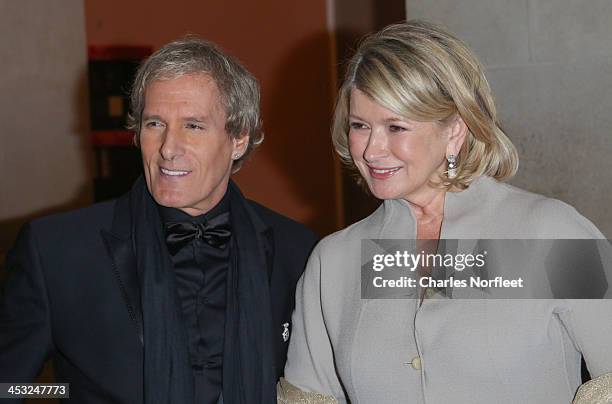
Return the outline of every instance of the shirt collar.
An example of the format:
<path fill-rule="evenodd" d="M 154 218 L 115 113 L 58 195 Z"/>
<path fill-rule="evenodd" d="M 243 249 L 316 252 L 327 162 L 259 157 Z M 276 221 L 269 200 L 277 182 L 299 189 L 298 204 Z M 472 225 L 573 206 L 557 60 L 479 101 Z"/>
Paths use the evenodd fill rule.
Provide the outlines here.
<path fill-rule="evenodd" d="M 204 223 L 226 212 L 230 211 L 229 195 L 230 191 L 230 187 L 228 187 L 220 202 L 207 212 L 196 216 L 192 216 L 177 208 L 167 207 L 158 205 L 158 209 L 161 219 L 164 224 L 171 222 L 181 222 Z"/>

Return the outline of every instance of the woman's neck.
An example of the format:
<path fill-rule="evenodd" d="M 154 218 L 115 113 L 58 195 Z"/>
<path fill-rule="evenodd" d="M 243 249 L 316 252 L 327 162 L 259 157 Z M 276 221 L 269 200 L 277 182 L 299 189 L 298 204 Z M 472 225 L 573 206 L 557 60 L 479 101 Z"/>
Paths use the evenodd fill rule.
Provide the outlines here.
<path fill-rule="evenodd" d="M 409 201 L 412 212 L 416 220 L 417 226 L 417 239 L 439 239 L 444 212 L 444 206 L 446 191 L 443 189 L 439 189 L 438 192 L 432 192 L 431 196 L 424 200 L 417 203 Z"/>

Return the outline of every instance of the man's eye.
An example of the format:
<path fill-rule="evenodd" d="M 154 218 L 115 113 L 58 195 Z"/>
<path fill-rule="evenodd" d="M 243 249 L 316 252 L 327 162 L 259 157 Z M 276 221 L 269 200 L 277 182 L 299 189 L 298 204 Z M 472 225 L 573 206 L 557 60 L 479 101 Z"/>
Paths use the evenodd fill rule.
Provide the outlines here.
<path fill-rule="evenodd" d="M 187 129 L 196 130 L 202 130 L 204 129 L 203 126 L 193 123 L 190 123 L 186 124 L 186 126 Z"/>
<path fill-rule="evenodd" d="M 364 124 L 359 122 L 350 122 L 349 125 L 351 129 L 356 130 L 365 129 L 368 127 Z"/>
<path fill-rule="evenodd" d="M 153 128 L 162 127 L 162 123 L 158 121 L 149 121 L 145 122 L 145 127 L 148 128 Z"/>

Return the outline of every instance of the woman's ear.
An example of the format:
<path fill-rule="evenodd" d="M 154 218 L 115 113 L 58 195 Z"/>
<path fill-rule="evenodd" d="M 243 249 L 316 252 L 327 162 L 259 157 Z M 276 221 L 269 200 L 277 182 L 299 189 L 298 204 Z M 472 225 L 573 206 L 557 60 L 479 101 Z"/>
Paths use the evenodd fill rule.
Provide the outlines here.
<path fill-rule="evenodd" d="M 466 139 L 468 130 L 467 126 L 459 114 L 455 114 L 448 124 L 448 133 L 447 156 L 452 155 L 458 156 L 460 150 Z"/>

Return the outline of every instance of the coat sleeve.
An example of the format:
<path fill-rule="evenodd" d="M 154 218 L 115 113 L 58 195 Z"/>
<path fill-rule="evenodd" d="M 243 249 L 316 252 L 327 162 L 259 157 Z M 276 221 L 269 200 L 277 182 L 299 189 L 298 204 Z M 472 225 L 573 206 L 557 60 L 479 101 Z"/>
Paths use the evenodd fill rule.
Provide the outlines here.
<path fill-rule="evenodd" d="M 333 350 L 326 327 L 321 304 L 321 289 L 320 285 L 321 259 L 318 248 L 315 248 L 309 260 L 305 271 L 298 283 L 296 291 L 296 306 L 292 321 L 294 327 L 289 347 L 287 363 L 285 369 L 285 378 L 292 384 L 302 390 L 335 397 L 341 404 L 346 402 L 343 390 L 335 369 Z"/>
<path fill-rule="evenodd" d="M 595 240 L 598 244 L 604 271 L 603 278 L 598 281 L 605 290 L 603 299 L 572 299 L 565 302 L 565 309 L 559 315 L 579 351 L 582 353 L 592 378 L 598 377 L 604 374 L 612 372 L 612 247 L 607 240 Z"/>
<path fill-rule="evenodd" d="M 32 230 L 31 225 L 26 225 L 21 231 L 13 248 L 8 254 L 5 264 L 6 273 L 5 278 L 0 288 L 0 382 L 31 382 L 40 372 L 46 358 L 51 351 L 52 344 L 48 298 L 39 254 Z"/>
<path fill-rule="evenodd" d="M 559 314 L 560 318 L 566 328 L 578 350 L 582 353 L 591 377 L 595 378 L 612 371 L 612 300 L 607 299 L 603 300 L 581 299 L 583 300 L 572 300 L 567 302 L 568 309 Z"/>
<path fill-rule="evenodd" d="M 574 221 L 579 224 L 583 230 L 574 238 L 583 238 L 588 239 L 590 248 L 574 248 L 571 253 L 575 252 L 580 258 L 574 266 L 575 270 L 590 281 L 591 287 L 597 290 L 602 299 L 571 299 L 564 302 L 564 307 L 559 316 L 577 348 L 582 354 L 592 378 L 596 378 L 612 371 L 612 245 L 592 223 L 575 212 Z"/>

